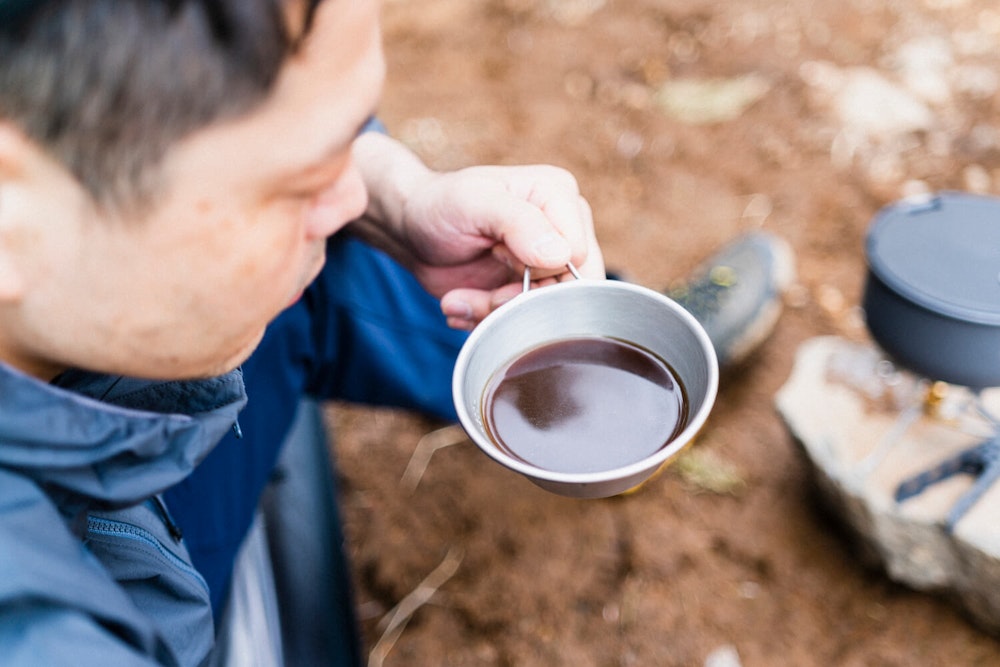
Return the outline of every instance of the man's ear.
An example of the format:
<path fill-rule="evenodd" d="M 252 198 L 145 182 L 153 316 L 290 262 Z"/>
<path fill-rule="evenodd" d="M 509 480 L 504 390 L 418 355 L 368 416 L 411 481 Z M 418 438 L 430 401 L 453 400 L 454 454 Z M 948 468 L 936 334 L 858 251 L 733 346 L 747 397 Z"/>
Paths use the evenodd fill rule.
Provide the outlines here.
<path fill-rule="evenodd" d="M 31 153 L 38 150 L 34 142 L 30 140 L 18 126 L 7 120 L 0 118 L 0 179 L 10 178 L 22 172 L 30 157 Z"/>
<path fill-rule="evenodd" d="M 0 119 L 0 304 L 16 302 L 23 296 L 24 282 L 21 269 L 22 259 L 18 250 L 23 247 L 28 230 L 26 226 L 28 222 L 17 204 L 18 192 L 23 189 L 27 168 L 33 151 L 38 150 L 13 123 Z"/>

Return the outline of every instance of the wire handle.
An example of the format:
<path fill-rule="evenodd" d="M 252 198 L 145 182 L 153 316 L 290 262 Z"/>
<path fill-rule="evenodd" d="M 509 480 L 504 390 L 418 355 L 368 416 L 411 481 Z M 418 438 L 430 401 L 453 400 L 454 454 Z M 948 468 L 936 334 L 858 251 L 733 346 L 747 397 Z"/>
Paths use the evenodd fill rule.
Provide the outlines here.
<path fill-rule="evenodd" d="M 531 277 L 530 272 L 530 267 L 526 265 L 523 280 L 522 293 L 528 292 L 530 288 Z M 566 266 L 570 273 L 577 279 L 581 279 L 582 277 L 576 267 L 570 262 Z"/>

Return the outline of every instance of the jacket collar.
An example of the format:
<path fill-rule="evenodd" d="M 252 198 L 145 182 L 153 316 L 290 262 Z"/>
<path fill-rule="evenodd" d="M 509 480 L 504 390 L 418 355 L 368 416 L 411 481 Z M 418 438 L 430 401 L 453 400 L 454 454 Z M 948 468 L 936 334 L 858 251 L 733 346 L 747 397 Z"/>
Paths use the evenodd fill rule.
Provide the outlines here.
<path fill-rule="evenodd" d="M 233 425 L 246 400 L 241 370 L 211 379 L 194 381 L 148 381 L 71 370 L 49 385 L 0 363 L 0 468 L 11 469 L 31 478 L 68 502 L 112 507 L 133 504 L 158 493 L 184 479 Z"/>

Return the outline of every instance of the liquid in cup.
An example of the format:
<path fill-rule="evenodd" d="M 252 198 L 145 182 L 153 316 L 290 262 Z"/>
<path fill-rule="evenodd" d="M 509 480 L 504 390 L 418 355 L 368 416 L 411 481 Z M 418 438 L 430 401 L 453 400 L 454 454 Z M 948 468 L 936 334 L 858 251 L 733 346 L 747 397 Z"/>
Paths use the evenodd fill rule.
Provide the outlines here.
<path fill-rule="evenodd" d="M 603 336 L 586 336 L 552 342 L 527 351 L 497 371 L 485 390 L 482 402 L 485 428 L 496 445 L 511 456 L 543 469 L 569 473 L 599 472 L 633 464 L 659 451 L 678 435 L 686 425 L 688 406 L 684 389 L 672 368 L 656 354 L 625 341 Z"/>
<path fill-rule="evenodd" d="M 490 314 L 474 329 L 458 354 L 453 374 L 452 391 L 458 419 L 473 442 L 489 457 L 548 491 L 575 498 L 599 498 L 617 495 L 643 482 L 689 445 L 709 415 L 716 396 L 719 369 L 710 339 L 693 316 L 677 303 L 654 290 L 619 281 L 580 279 L 525 291 Z M 672 372 L 683 397 L 686 415 L 673 438 L 650 454 L 630 463 L 583 472 L 548 469 L 526 461 L 516 442 L 504 435 L 516 454 L 499 445 L 487 425 L 486 388 L 503 377 L 498 373 L 514 360 L 544 346 L 587 337 L 625 341 L 663 361 Z M 661 414 L 630 404 L 631 418 L 637 422 L 663 422 Z M 620 431 L 616 431 L 604 447 L 614 447 Z"/>

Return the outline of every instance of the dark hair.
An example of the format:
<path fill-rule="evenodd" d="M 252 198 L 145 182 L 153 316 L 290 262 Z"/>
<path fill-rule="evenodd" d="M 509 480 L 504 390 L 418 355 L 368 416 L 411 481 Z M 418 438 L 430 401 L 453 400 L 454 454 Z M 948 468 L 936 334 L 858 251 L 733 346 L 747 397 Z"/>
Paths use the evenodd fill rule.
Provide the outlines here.
<path fill-rule="evenodd" d="M 137 204 L 147 199 L 155 189 L 156 169 L 169 146 L 186 135 L 219 120 L 244 114 L 267 96 L 283 64 L 308 29 L 317 0 L 303 0 L 307 19 L 299 34 L 292 34 L 283 11 L 289 0 L 0 0 L 0 119 L 10 120 L 69 169 L 100 205 Z"/>

